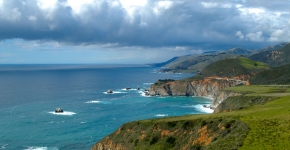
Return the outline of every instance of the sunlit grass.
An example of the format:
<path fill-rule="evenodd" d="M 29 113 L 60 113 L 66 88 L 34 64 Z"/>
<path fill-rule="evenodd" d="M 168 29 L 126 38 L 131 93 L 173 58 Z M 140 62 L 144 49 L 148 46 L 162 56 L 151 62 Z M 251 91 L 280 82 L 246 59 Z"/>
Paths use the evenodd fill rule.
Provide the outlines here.
<path fill-rule="evenodd" d="M 194 115 L 178 117 L 174 117 L 155 120 L 158 122 L 169 121 L 188 120 L 217 118 L 222 117 L 226 118 L 231 117 L 238 118 L 242 121 L 248 124 L 251 129 L 246 138 L 241 149 L 249 150 L 250 149 L 258 150 L 261 149 L 290 149 L 290 100 L 290 96 L 284 96 L 290 94 L 289 88 L 274 87 L 260 86 L 239 86 L 235 87 L 228 88 L 225 90 L 231 90 L 237 92 L 248 93 L 247 96 L 257 96 L 266 95 L 281 96 L 281 98 L 267 103 L 262 105 L 256 105 L 251 107 L 247 109 L 224 113 L 211 114 L 199 115 Z M 278 91 L 278 93 L 274 93 L 273 91 Z"/>

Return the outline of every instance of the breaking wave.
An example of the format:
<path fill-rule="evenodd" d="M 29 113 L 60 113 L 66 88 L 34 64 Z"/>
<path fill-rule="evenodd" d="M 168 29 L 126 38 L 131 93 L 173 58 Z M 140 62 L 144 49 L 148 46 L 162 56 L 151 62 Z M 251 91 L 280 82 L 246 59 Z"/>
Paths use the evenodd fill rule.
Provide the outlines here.
<path fill-rule="evenodd" d="M 25 149 L 23 150 L 58 150 L 58 148 L 54 147 L 51 148 L 47 147 L 40 147 L 34 146 L 30 146 Z"/>
<path fill-rule="evenodd" d="M 167 114 L 158 114 L 154 116 L 158 117 L 164 117 L 169 115 Z"/>
<path fill-rule="evenodd" d="M 61 113 L 55 113 L 53 110 L 52 112 L 48 112 L 55 115 L 65 115 L 70 116 L 75 114 L 77 113 L 65 111 Z"/>

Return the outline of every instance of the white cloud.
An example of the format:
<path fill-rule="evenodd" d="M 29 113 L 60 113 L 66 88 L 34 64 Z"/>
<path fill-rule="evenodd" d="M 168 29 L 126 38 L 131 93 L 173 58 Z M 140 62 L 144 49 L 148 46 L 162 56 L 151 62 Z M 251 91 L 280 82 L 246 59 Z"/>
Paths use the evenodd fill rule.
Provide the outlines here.
<path fill-rule="evenodd" d="M 72 9 L 74 13 L 79 14 L 84 10 L 86 6 L 93 6 L 95 4 L 94 0 L 67 0 L 67 2 L 65 4 L 66 6 L 70 6 Z"/>
<path fill-rule="evenodd" d="M 239 39 L 244 39 L 244 35 L 241 31 L 237 31 L 235 35 L 239 37 Z"/>
<path fill-rule="evenodd" d="M 213 8 L 218 6 L 218 3 L 208 2 L 201 2 L 201 5 L 205 8 Z"/>
<path fill-rule="evenodd" d="M 173 4 L 173 2 L 171 1 L 157 1 L 159 2 L 155 2 L 154 5 L 153 10 L 156 15 L 160 15 L 160 11 L 161 12 L 165 10 L 170 8 Z"/>
<path fill-rule="evenodd" d="M 233 6 L 233 4 L 231 3 L 223 3 L 219 2 L 221 3 L 213 2 L 201 2 L 201 5 L 205 8 L 232 8 Z"/>
<path fill-rule="evenodd" d="M 251 41 L 256 42 L 263 42 L 265 38 L 263 36 L 263 32 L 261 31 L 259 31 L 255 33 L 250 33 L 246 35 L 246 38 Z"/>
<path fill-rule="evenodd" d="M 28 20 L 33 21 L 37 21 L 37 17 L 32 15 L 28 17 Z"/>
<path fill-rule="evenodd" d="M 40 9 L 45 10 L 50 10 L 55 9 L 56 5 L 58 1 L 59 0 L 37 0 L 37 5 Z"/>
<path fill-rule="evenodd" d="M 279 29 L 272 32 L 269 39 L 268 40 L 268 41 L 273 42 L 279 42 L 283 41 L 288 42 L 290 41 L 290 29 L 289 31 L 290 26 L 287 30 L 287 28 L 285 29 Z"/>
<path fill-rule="evenodd" d="M 127 13 L 127 17 L 126 18 L 128 22 L 132 23 L 134 20 L 134 18 L 135 20 L 134 15 L 137 11 L 138 13 L 142 11 L 142 7 L 145 7 L 147 4 L 147 0 L 133 0 L 135 1 L 131 0 L 119 0 L 119 3 L 120 1 L 122 7 L 125 11 Z"/>
<path fill-rule="evenodd" d="M 172 1 L 159 1 L 157 4 L 159 8 L 168 9 L 170 8 L 173 3 Z"/>
<path fill-rule="evenodd" d="M 11 14 L 12 20 L 16 20 L 20 19 L 21 15 L 22 15 L 21 12 L 18 11 L 18 8 L 14 8 L 11 13 L 13 14 Z"/>
<path fill-rule="evenodd" d="M 53 13 L 57 6 L 58 0 L 37 0 L 37 5 L 42 11 L 45 18 L 45 19 L 49 20 L 53 20 Z"/>
<path fill-rule="evenodd" d="M 146 5 L 147 4 L 147 0 L 119 0 L 123 7 L 127 9 L 127 8 L 136 7 L 141 7 Z"/>

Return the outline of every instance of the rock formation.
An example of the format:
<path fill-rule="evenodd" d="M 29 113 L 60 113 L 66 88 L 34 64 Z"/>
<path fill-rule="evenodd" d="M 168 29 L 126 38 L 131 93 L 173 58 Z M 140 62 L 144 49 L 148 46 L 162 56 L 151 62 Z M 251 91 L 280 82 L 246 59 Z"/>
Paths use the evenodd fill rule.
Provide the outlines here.
<path fill-rule="evenodd" d="M 222 91 L 222 89 L 246 83 L 246 81 L 232 79 L 215 77 L 211 77 L 209 78 L 205 78 L 201 80 L 195 81 L 176 81 L 168 82 L 160 84 L 155 84 L 151 86 L 148 92 L 149 96 L 203 96 L 210 97 L 214 98 L 213 103 L 212 101 L 211 107 L 214 108 L 225 99 L 230 96 L 234 96 L 239 95 L 238 93 L 234 93 L 229 91 Z"/>

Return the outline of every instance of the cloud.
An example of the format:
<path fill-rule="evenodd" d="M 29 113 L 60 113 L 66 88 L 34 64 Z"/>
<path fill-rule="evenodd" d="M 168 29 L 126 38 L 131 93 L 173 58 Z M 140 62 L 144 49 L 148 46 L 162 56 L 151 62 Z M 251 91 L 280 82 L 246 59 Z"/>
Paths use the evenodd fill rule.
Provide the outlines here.
<path fill-rule="evenodd" d="M 244 39 L 245 36 L 244 35 L 241 31 L 237 31 L 236 34 L 237 37 L 238 35 L 239 39 Z"/>
<path fill-rule="evenodd" d="M 263 32 L 261 31 L 259 31 L 255 33 L 250 33 L 246 35 L 246 38 L 250 40 L 250 41 L 257 42 L 263 42 L 265 38 L 261 35 L 263 35 Z"/>
<path fill-rule="evenodd" d="M 54 41 L 64 45 L 114 45 L 118 47 L 142 47 L 145 49 L 149 48 L 168 47 L 187 47 L 187 49 L 218 49 L 229 48 L 236 45 L 257 47 L 262 44 L 266 45 L 272 42 L 280 42 L 289 41 L 289 9 L 290 3 L 286 1 L 255 0 L 249 1 L 238 0 L 232 1 L 222 0 L 218 1 L 214 0 L 201 0 L 197 1 L 183 0 L 141 0 L 137 1 L 121 0 L 0 0 L 0 40 L 20 38 L 29 41 Z"/>

